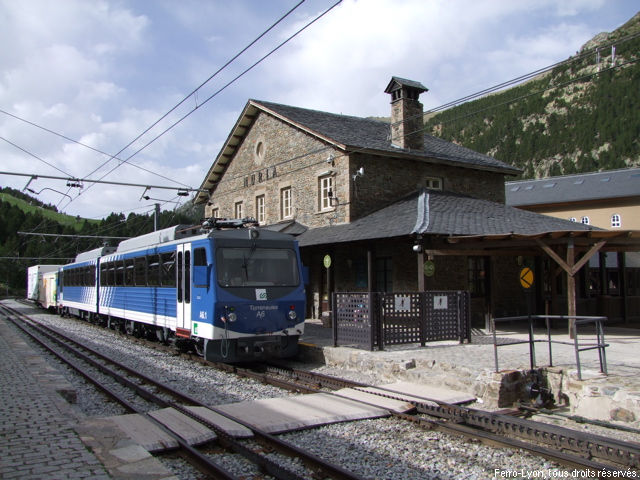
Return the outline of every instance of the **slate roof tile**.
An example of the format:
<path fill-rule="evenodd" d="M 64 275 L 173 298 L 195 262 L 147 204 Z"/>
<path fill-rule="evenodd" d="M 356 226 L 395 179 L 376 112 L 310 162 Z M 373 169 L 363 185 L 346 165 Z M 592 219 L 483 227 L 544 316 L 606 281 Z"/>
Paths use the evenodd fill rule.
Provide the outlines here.
<path fill-rule="evenodd" d="M 505 186 L 506 203 L 515 206 L 535 205 L 619 198 L 633 196 L 640 196 L 640 168 L 623 169 L 574 175 L 561 176 L 530 180 L 507 182 Z"/>
<path fill-rule="evenodd" d="M 302 247 L 316 245 L 407 236 L 412 234 L 453 235 L 488 235 L 513 234 L 530 235 L 552 232 L 561 232 L 583 230 L 597 230 L 594 227 L 518 209 L 498 203 L 449 192 L 422 189 L 387 206 L 347 224 L 310 229 L 297 238 Z"/>
<path fill-rule="evenodd" d="M 512 175 L 520 174 L 520 170 L 494 158 L 430 135 L 424 135 L 424 150 L 405 150 L 392 146 L 390 139 L 390 123 L 372 119 L 336 114 L 256 100 L 250 101 L 273 112 L 322 136 L 330 139 L 350 149 L 377 150 L 383 153 L 403 154 L 427 158 L 434 158 L 471 167 L 491 169 Z"/>

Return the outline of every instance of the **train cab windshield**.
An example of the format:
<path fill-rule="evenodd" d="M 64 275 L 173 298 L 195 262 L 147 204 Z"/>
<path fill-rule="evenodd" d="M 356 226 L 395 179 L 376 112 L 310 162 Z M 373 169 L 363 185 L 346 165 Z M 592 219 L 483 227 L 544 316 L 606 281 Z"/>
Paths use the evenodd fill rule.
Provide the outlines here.
<path fill-rule="evenodd" d="M 291 249 L 257 248 L 253 247 L 239 248 L 217 248 L 216 257 L 217 280 L 219 284 L 224 287 L 295 286 L 299 284 L 298 265 L 296 253 Z"/>

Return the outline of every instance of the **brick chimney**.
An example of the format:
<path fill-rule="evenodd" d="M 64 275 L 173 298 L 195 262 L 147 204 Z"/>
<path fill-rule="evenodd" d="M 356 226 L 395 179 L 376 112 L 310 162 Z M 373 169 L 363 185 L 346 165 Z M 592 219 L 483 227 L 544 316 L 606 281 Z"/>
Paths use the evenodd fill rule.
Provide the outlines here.
<path fill-rule="evenodd" d="M 424 146 L 423 119 L 423 106 L 418 99 L 420 94 L 429 90 L 419 82 L 408 80 L 394 76 L 384 91 L 391 95 L 391 142 L 393 146 L 404 149 L 423 150 Z"/>

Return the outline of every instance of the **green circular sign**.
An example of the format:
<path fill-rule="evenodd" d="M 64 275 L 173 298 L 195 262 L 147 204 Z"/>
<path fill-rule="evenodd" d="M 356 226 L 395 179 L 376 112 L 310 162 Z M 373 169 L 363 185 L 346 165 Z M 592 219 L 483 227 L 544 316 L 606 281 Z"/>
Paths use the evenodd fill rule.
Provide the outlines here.
<path fill-rule="evenodd" d="M 323 263 L 324 267 L 328 269 L 329 268 L 330 268 L 332 260 L 331 259 L 330 254 L 329 256 L 328 254 L 324 256 Z"/>
<path fill-rule="evenodd" d="M 428 260 L 424 262 L 424 275 L 428 277 L 432 277 L 434 275 L 435 271 L 435 265 L 433 261 Z"/>

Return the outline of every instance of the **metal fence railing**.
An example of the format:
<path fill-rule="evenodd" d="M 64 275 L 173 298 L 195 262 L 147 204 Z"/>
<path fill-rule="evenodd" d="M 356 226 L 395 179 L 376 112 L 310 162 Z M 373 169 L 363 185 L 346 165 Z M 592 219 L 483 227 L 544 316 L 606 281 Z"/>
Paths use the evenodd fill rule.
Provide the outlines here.
<path fill-rule="evenodd" d="M 578 378 L 582 381 L 582 372 L 580 358 L 580 352 L 597 349 L 601 373 L 607 374 L 606 353 L 605 349 L 609 345 L 605 343 L 603 323 L 607 320 L 607 317 L 550 315 L 531 315 L 527 316 L 491 318 L 491 329 L 493 337 L 495 367 L 495 371 L 499 372 L 498 359 L 498 347 L 525 343 L 529 344 L 530 367 L 533 371 L 536 366 L 535 343 L 546 342 L 548 346 L 549 366 L 553 366 L 553 359 L 552 344 L 572 345 L 574 348 Z M 506 322 L 523 322 L 528 321 L 528 339 L 511 341 L 499 344 L 496 332 L 496 324 Z M 572 342 L 568 341 L 553 340 L 551 330 L 551 320 L 566 320 L 570 322 L 570 329 Z M 595 328 L 596 343 L 580 343 L 578 335 L 578 326 L 583 326 L 593 324 Z M 542 318 L 545 322 L 546 332 L 546 339 L 534 338 L 534 323 Z"/>
<path fill-rule="evenodd" d="M 455 339 L 461 342 L 471 340 L 470 311 L 470 302 L 469 291 L 430 291 L 428 292 L 404 292 L 396 293 L 374 292 L 337 292 L 332 295 L 334 345 L 350 345 L 370 350 L 377 348 L 381 350 L 387 345 L 418 343 L 424 346 L 426 342 Z"/>

